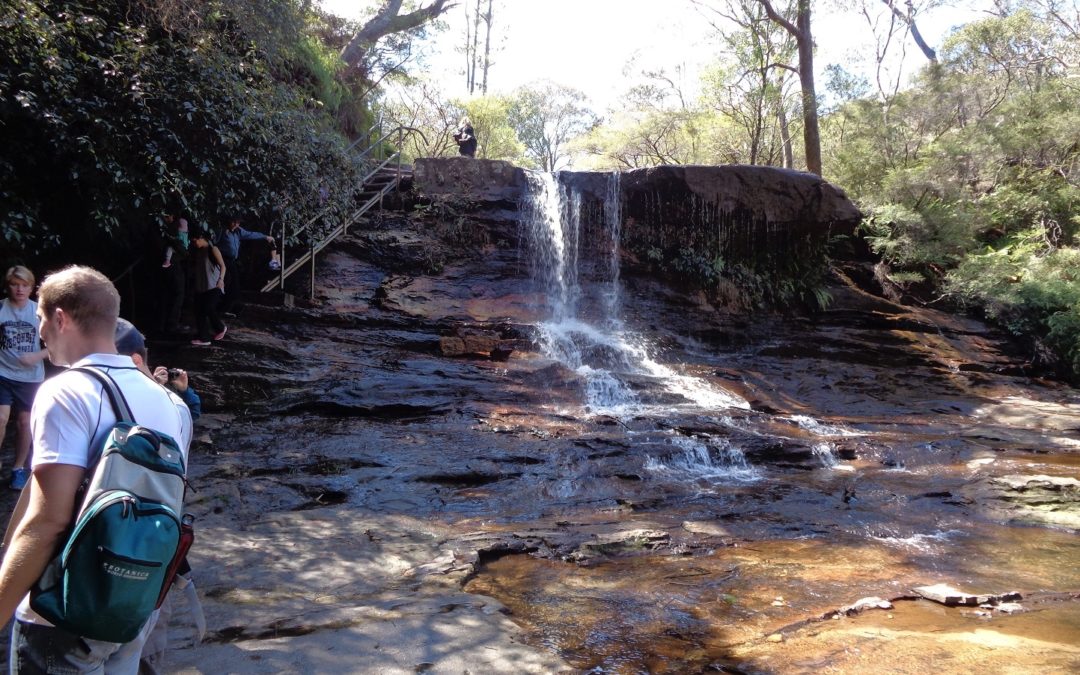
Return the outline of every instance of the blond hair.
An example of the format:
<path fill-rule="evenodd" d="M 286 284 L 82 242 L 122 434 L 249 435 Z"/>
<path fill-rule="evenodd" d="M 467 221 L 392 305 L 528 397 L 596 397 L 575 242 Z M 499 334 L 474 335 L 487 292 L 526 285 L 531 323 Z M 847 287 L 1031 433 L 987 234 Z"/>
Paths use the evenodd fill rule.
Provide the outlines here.
<path fill-rule="evenodd" d="M 39 291 L 39 309 L 47 317 L 60 308 L 87 334 L 114 337 L 120 305 L 120 296 L 112 282 L 98 270 L 84 266 L 70 266 L 46 277 Z"/>
<path fill-rule="evenodd" d="M 35 276 L 30 269 L 22 265 L 16 265 L 9 268 L 5 275 L 5 283 L 9 283 L 16 278 L 28 283 L 33 286 L 36 280 Z"/>

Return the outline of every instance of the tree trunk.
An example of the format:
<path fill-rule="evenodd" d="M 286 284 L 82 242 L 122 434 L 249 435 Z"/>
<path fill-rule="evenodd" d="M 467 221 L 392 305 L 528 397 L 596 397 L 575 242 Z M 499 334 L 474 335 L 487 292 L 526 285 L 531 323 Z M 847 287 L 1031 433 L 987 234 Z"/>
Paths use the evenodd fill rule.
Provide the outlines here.
<path fill-rule="evenodd" d="M 470 67 L 468 86 L 468 90 L 470 95 L 474 93 L 476 86 L 476 77 L 479 59 L 478 49 L 479 43 L 479 31 L 481 15 L 481 4 L 482 0 L 476 0 L 476 5 L 473 16 L 471 52 Z"/>
<path fill-rule="evenodd" d="M 907 14 L 905 14 L 896 7 L 895 0 L 881 0 L 892 12 L 895 16 L 908 26 L 913 38 L 920 49 L 930 62 L 936 63 L 936 51 L 927 45 L 918 29 L 914 19 L 914 7 L 911 0 L 907 0 Z"/>
<path fill-rule="evenodd" d="M 381 10 L 355 34 L 341 52 L 341 58 L 349 67 L 356 67 L 360 65 L 371 48 L 384 36 L 399 32 L 410 30 L 436 18 L 455 6 L 450 0 L 433 0 L 432 4 L 407 14 L 399 14 L 403 0 L 387 0 Z"/>
<path fill-rule="evenodd" d="M 796 36 L 800 64 L 799 68 L 804 122 L 804 140 L 807 169 L 818 176 L 822 176 L 822 167 L 819 126 L 813 66 L 813 41 L 811 31 L 811 23 L 810 0 L 799 0 L 797 22 L 800 35 Z"/>
<path fill-rule="evenodd" d="M 778 14 L 771 4 L 770 0 L 758 0 L 765 9 L 770 19 L 780 25 L 795 38 L 799 56 L 799 72 L 802 95 L 802 103 L 804 123 L 804 141 L 806 166 L 808 171 L 817 175 L 822 176 L 821 150 L 813 67 L 813 42 L 811 30 L 811 0 L 798 0 L 795 25 Z"/>
<path fill-rule="evenodd" d="M 783 97 L 783 80 L 781 79 L 779 86 L 778 120 L 782 144 L 783 163 L 783 167 L 791 170 L 794 166 L 793 151 L 788 118 L 786 112 Z"/>
<path fill-rule="evenodd" d="M 487 12 L 485 16 L 486 27 L 485 48 L 483 63 L 483 72 L 481 90 L 484 95 L 487 95 L 488 81 L 488 75 L 490 63 L 491 32 L 493 16 L 493 0 L 488 0 L 487 8 Z"/>
<path fill-rule="evenodd" d="M 466 90 L 471 91 L 472 87 L 475 60 L 475 56 L 472 50 L 472 36 L 471 23 L 469 19 L 469 12 L 468 5 L 466 5 L 466 19 L 465 26 L 466 30 L 465 41 L 466 71 L 465 70 L 466 82 Z"/>

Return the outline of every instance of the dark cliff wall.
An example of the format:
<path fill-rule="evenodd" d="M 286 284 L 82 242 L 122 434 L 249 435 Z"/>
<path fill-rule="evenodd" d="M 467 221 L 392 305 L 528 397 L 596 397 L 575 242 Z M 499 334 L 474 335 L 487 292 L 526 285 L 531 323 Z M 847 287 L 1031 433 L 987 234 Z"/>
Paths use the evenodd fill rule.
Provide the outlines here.
<path fill-rule="evenodd" d="M 832 237 L 852 234 L 862 215 L 840 189 L 811 174 L 767 167 L 731 165 L 727 166 L 664 166 L 615 174 L 600 172 L 560 172 L 557 177 L 568 197 L 577 203 L 582 257 L 588 259 L 590 251 L 610 250 L 613 238 L 619 242 L 623 274 L 648 273 L 706 290 L 717 302 L 739 308 L 820 302 L 828 267 L 827 247 Z M 528 182 L 522 170 L 502 162 L 456 158 L 417 160 L 415 189 L 429 199 L 453 200 L 463 207 L 488 212 L 494 203 L 504 206 L 528 198 Z M 504 214 L 510 218 L 521 218 L 521 210 Z"/>

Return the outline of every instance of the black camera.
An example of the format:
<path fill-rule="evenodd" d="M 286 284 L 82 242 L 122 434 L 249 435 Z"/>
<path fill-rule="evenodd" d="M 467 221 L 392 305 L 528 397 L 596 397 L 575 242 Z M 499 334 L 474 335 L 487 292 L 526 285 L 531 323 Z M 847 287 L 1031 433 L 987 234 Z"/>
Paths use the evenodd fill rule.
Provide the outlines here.
<path fill-rule="evenodd" d="M 170 380 L 178 378 L 182 374 L 182 370 L 177 368 L 167 368 L 168 377 Z"/>

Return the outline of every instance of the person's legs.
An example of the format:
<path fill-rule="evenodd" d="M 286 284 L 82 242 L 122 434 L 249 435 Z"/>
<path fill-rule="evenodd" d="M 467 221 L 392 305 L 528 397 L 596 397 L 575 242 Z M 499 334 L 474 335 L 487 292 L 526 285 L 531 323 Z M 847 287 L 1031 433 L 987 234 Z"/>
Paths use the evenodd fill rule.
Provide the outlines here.
<path fill-rule="evenodd" d="M 219 315 L 218 310 L 222 300 L 222 294 L 220 290 L 216 289 L 207 292 L 206 311 L 208 323 L 214 335 L 221 335 L 226 329 L 225 324 Z"/>
<path fill-rule="evenodd" d="M 15 444 L 15 461 L 14 468 L 22 468 L 29 469 L 30 465 L 31 435 L 31 411 L 33 403 L 39 384 L 30 382 L 16 382 L 14 386 L 14 400 L 13 409 L 16 415 L 17 434 Z"/>
<path fill-rule="evenodd" d="M 14 468 L 22 468 L 29 469 L 30 465 L 31 435 L 31 416 L 29 410 L 22 410 L 17 413 L 16 421 L 17 427 L 16 431 L 15 454 L 15 459 Z"/>
<path fill-rule="evenodd" d="M 16 402 L 15 393 L 16 382 L 0 376 L 0 445 L 1 447 L 6 435 L 6 430 L 13 404 Z"/>
<path fill-rule="evenodd" d="M 156 611 L 146 623 L 136 638 L 130 642 L 121 644 L 83 638 L 57 628 L 29 624 L 17 620 L 13 622 L 10 647 L 9 666 L 11 675 L 65 674 L 82 675 L 136 675 L 139 668 L 139 658 L 144 645 L 156 622 Z"/>
<path fill-rule="evenodd" d="M 0 405 L 0 445 L 1 447 L 5 438 L 7 425 L 10 417 L 11 405 L 7 404 L 5 405 Z"/>
<path fill-rule="evenodd" d="M 9 665 L 11 675 L 43 675 L 47 674 L 78 675 L 106 675 L 105 662 L 120 645 L 84 639 L 56 628 L 35 625 L 16 620 L 12 626 Z"/>
<path fill-rule="evenodd" d="M 200 341 L 208 341 L 212 335 L 210 329 L 210 321 L 208 311 L 208 297 L 219 293 L 215 288 L 214 290 L 198 293 L 194 297 L 197 332 L 197 336 Z"/>
<path fill-rule="evenodd" d="M 179 327 L 185 291 L 184 284 L 184 269 L 182 265 L 174 265 L 162 271 L 167 275 L 166 290 L 163 309 L 164 319 L 162 328 L 165 333 L 176 333 Z"/>

